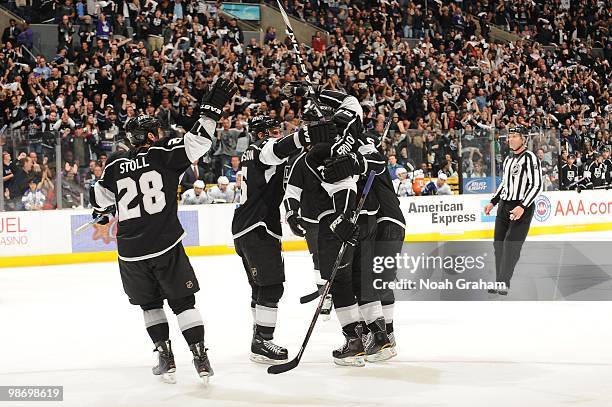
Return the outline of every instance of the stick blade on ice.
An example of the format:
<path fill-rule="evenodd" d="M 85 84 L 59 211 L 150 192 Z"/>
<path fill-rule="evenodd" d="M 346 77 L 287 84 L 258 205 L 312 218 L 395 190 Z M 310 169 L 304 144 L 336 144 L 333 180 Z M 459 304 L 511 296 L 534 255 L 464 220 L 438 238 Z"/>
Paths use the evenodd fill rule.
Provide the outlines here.
<path fill-rule="evenodd" d="M 269 367 L 268 366 L 267 372 L 270 374 L 277 374 L 284 373 L 297 367 L 299 363 L 299 359 L 298 358 L 294 358 L 294 359 L 286 363 L 278 365 L 273 365 Z"/>

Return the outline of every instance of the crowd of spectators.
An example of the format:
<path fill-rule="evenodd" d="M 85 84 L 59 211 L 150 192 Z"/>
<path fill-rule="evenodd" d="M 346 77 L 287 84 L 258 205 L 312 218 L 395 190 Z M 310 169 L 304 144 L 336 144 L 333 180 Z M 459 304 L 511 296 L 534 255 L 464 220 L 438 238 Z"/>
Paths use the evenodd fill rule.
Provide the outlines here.
<path fill-rule="evenodd" d="M 483 0 L 465 2 L 465 10 L 472 15 L 478 16 L 487 22 L 524 38 L 534 40 L 544 45 L 559 45 L 563 43 L 579 40 L 591 47 L 606 48 L 610 46 L 609 29 L 612 23 L 609 9 L 610 5 L 606 1 L 598 0 L 583 0 L 579 1 L 561 0 L 541 0 L 537 2 L 530 0 L 507 1 L 503 0 L 491 1 Z"/>
<path fill-rule="evenodd" d="M 554 182 L 558 154 L 585 154 L 589 148 L 601 149 L 611 145 L 609 115 L 612 110 L 609 61 L 590 52 L 593 38 L 569 37 L 552 49 L 527 39 L 505 44 L 492 41 L 486 26 L 473 14 L 485 9 L 485 2 L 398 1 L 316 1 L 284 1 L 289 13 L 317 25 L 330 36 L 319 33 L 299 48 L 314 79 L 325 88 L 341 90 L 356 96 L 364 106 L 366 131 L 382 136 L 386 120 L 392 120 L 389 133 L 382 145 L 391 165 L 406 168 L 410 178 L 491 176 L 491 168 L 498 168 L 505 153 L 503 135 L 507 128 L 523 125 L 533 133 L 532 142 L 550 164 L 550 184 Z M 121 143 L 125 120 L 142 112 L 158 117 L 167 136 L 181 136 L 197 119 L 197 103 L 216 77 L 223 75 L 236 81 L 240 90 L 224 113 L 211 154 L 195 164 L 184 190 L 191 190 L 198 179 L 221 188 L 227 178 L 236 196 L 239 192 L 239 156 L 248 145 L 247 120 L 255 114 L 268 114 L 279 119 L 284 134 L 298 127 L 306 101 L 299 97 L 287 101 L 280 92 L 285 83 L 300 79 L 292 52 L 277 36 L 278 27 L 267 27 L 262 44 L 255 37 L 246 43 L 236 20 L 225 20 L 220 16 L 221 2 L 178 0 L 111 2 L 81 2 L 56 3 L 53 18 L 58 28 L 58 54 L 48 62 L 42 55 L 30 56 L 31 43 L 23 42 L 25 26 L 5 29 L 0 52 L 0 126 L 6 125 L 5 140 L 14 172 L 37 173 L 37 188 L 47 197 L 43 207 L 55 205 L 41 176 L 51 181 L 58 170 L 71 191 L 68 205 L 80 205 L 79 198 L 102 171 L 106 157 Z M 17 207 L 25 207 L 22 198 L 30 186 L 9 179 L 4 196 Z M 55 167 L 54 144 L 59 134 L 62 167 Z M 29 160 L 41 170 L 27 170 Z M 37 160 L 22 156 L 24 152 L 37 155 Z"/>

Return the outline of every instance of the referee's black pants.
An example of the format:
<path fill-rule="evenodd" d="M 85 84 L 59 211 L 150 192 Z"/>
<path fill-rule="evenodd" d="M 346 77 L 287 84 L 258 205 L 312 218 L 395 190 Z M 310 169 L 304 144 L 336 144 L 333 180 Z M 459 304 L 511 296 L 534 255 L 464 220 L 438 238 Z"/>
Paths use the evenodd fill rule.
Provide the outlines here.
<path fill-rule="evenodd" d="M 535 203 L 526 208 L 520 219 L 514 221 L 510 219 L 510 211 L 520 204 L 520 201 L 500 201 L 498 208 L 494 233 L 494 248 L 496 268 L 496 281 L 505 283 L 509 290 L 515 267 L 519 259 L 522 246 L 527 236 L 534 213 Z"/>

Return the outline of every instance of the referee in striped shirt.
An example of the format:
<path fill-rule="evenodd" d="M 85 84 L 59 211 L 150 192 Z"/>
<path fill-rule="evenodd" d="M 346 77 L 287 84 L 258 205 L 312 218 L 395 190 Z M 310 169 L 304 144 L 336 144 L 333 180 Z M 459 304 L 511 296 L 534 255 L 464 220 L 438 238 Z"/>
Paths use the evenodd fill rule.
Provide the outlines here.
<path fill-rule="evenodd" d="M 536 155 L 532 152 L 527 150 L 527 136 L 525 128 L 509 128 L 507 142 L 512 153 L 504 160 L 502 172 L 503 179 L 494 196 L 484 209 L 485 214 L 489 215 L 493 207 L 498 204 L 494 235 L 494 248 L 496 268 L 496 281 L 505 283 L 507 289 L 489 290 L 491 294 L 507 295 L 515 267 L 519 259 L 522 246 L 527 236 L 532 218 L 534 213 L 535 199 L 542 190 L 542 178 L 541 165 Z"/>

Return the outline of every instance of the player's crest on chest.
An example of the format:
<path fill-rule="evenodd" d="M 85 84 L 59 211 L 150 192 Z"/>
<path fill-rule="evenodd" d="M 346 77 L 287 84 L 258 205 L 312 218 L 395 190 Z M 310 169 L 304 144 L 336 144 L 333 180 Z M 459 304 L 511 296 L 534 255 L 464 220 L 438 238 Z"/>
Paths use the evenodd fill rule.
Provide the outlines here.
<path fill-rule="evenodd" d="M 567 175 L 568 180 L 573 180 L 575 176 L 575 175 L 574 171 L 569 171 L 568 170 Z"/>

